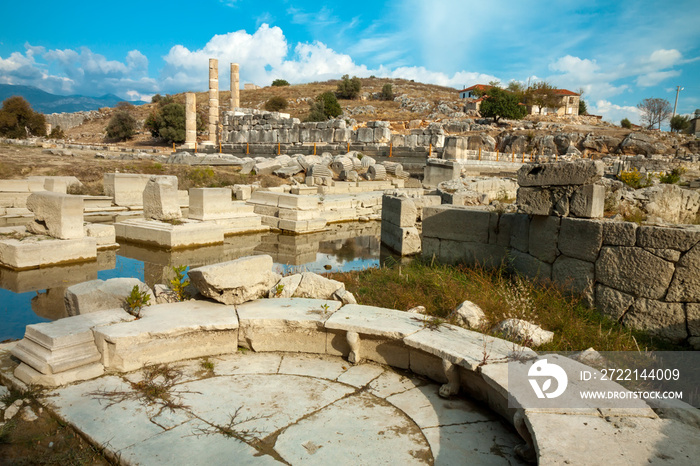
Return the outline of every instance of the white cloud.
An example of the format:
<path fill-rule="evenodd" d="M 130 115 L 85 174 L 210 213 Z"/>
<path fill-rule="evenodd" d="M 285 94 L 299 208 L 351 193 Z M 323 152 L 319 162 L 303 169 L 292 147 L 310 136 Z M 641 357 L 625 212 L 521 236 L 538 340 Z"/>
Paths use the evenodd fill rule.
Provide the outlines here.
<path fill-rule="evenodd" d="M 598 115 L 602 115 L 604 120 L 618 124 L 622 119 L 627 118 L 634 124 L 639 124 L 641 112 L 636 106 L 621 106 L 606 100 L 598 100 L 595 104 L 588 109 L 589 113 Z"/>

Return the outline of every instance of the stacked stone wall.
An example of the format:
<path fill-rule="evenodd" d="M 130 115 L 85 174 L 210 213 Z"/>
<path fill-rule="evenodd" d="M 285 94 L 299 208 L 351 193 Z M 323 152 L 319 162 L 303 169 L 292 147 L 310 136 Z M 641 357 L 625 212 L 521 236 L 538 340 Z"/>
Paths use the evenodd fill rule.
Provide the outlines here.
<path fill-rule="evenodd" d="M 498 267 L 504 264 L 524 276 L 545 282 L 550 280 L 572 292 L 582 294 L 588 302 L 604 314 L 630 327 L 643 330 L 677 342 L 687 341 L 696 348 L 700 347 L 700 226 L 669 227 L 638 225 L 634 223 L 597 219 L 585 219 L 512 213 L 502 214 L 484 209 L 441 205 L 424 209 L 422 248 L 424 257 L 437 259 L 445 263 L 464 263 Z"/>

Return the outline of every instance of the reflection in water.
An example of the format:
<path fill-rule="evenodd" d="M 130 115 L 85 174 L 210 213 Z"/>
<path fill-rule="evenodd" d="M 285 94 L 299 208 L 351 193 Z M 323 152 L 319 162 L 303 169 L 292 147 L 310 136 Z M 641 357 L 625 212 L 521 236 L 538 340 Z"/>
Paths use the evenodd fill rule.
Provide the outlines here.
<path fill-rule="evenodd" d="M 380 222 L 350 223 L 330 225 L 327 231 L 297 236 L 275 233 L 265 233 L 227 237 L 223 244 L 192 249 L 168 251 L 123 242 L 118 250 L 99 252 L 97 261 L 75 265 L 17 272 L 0 269 L 0 317 L 3 323 L 0 327 L 0 341 L 10 338 L 22 338 L 25 325 L 65 317 L 66 313 L 63 298 L 66 288 L 75 284 L 99 278 L 130 277 L 138 278 L 152 287 L 156 284 L 167 283 L 175 277 L 173 267 L 183 265 L 194 267 L 228 261 L 255 254 L 267 254 L 271 256 L 278 271 L 284 273 L 303 271 L 325 272 L 329 270 L 338 271 L 358 270 L 378 266 L 385 256 L 385 250 L 380 247 Z"/>

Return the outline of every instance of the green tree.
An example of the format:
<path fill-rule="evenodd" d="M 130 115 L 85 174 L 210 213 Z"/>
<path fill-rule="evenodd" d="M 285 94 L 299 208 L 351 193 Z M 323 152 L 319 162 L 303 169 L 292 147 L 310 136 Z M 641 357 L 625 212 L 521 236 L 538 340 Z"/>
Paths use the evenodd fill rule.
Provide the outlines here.
<path fill-rule="evenodd" d="M 688 116 L 676 115 L 671 118 L 670 123 L 671 130 L 677 132 L 683 132 L 687 130 L 690 126 L 690 121 Z"/>
<path fill-rule="evenodd" d="M 181 143 L 185 141 L 186 135 L 186 114 L 185 105 L 178 103 L 172 102 L 160 108 L 157 112 L 151 113 L 145 122 L 144 127 L 151 132 L 152 136 L 163 140 L 168 143 Z M 197 113 L 197 130 L 203 130 L 203 123 L 201 117 Z"/>
<path fill-rule="evenodd" d="M 288 103 L 286 99 L 280 96 L 272 96 L 264 105 L 265 110 L 272 111 L 272 112 L 287 109 Z"/>
<path fill-rule="evenodd" d="M 55 125 L 57 126 L 53 127 L 49 135 L 49 138 L 54 139 L 63 139 L 65 138 L 65 134 L 60 125 Z"/>
<path fill-rule="evenodd" d="M 621 127 L 628 129 L 630 129 L 632 128 L 632 124 L 630 120 L 627 118 L 623 118 L 620 123 Z"/>
<path fill-rule="evenodd" d="M 280 87 L 285 86 L 289 86 L 290 84 L 289 82 L 283 79 L 276 79 L 272 82 L 271 86 Z"/>
<path fill-rule="evenodd" d="M 130 139 L 135 134 L 136 126 L 136 120 L 128 111 L 122 110 L 114 114 L 111 118 L 106 128 L 107 137 L 122 140 Z"/>
<path fill-rule="evenodd" d="M 358 97 L 362 86 L 360 79 L 354 75 L 352 79 L 347 74 L 342 76 L 341 81 L 337 86 L 337 97 L 344 99 L 354 99 Z"/>
<path fill-rule="evenodd" d="M 483 117 L 493 117 L 496 123 L 500 118 L 515 119 L 522 119 L 526 114 L 526 110 L 524 106 L 520 104 L 520 100 L 517 95 L 509 92 L 498 87 L 492 87 L 488 92 L 488 97 L 481 103 L 480 112 Z"/>
<path fill-rule="evenodd" d="M 587 109 L 587 105 L 585 100 L 581 98 L 579 98 L 579 115 L 586 115 L 588 114 Z"/>
<path fill-rule="evenodd" d="M 382 87 L 381 96 L 381 100 L 390 101 L 394 99 L 393 88 L 391 83 L 387 83 Z"/>
<path fill-rule="evenodd" d="M 153 95 L 151 101 L 151 103 L 157 103 L 163 98 L 160 94 L 156 93 L 158 94 Z"/>
<path fill-rule="evenodd" d="M 0 111 L 0 135 L 12 138 L 25 138 L 29 135 L 42 136 L 46 135 L 46 123 L 44 115 L 38 112 L 34 112 L 30 105 L 23 97 L 17 96 L 12 96 L 5 100 Z"/>
<path fill-rule="evenodd" d="M 525 101 L 527 105 L 535 106 L 539 106 L 539 114 L 542 114 L 542 110 L 545 108 L 553 108 L 559 105 L 560 98 L 555 93 L 555 88 L 545 81 L 541 81 L 533 84 L 533 86 L 528 89 L 525 94 Z"/>
<path fill-rule="evenodd" d="M 342 109 L 335 96 L 332 92 L 328 91 L 317 96 L 315 100 L 311 103 L 310 112 L 304 121 L 322 121 L 339 116 L 342 112 Z"/>

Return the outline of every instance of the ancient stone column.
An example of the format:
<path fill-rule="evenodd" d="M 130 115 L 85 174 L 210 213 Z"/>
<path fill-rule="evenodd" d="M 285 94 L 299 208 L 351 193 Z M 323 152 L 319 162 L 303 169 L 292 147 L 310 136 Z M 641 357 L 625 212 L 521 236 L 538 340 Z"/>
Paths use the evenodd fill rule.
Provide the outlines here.
<path fill-rule="evenodd" d="M 218 59 L 209 59 L 209 123 L 208 127 L 209 131 L 209 137 L 208 142 L 211 144 L 217 144 L 217 133 L 219 118 L 219 101 L 218 68 Z"/>
<path fill-rule="evenodd" d="M 186 138 L 185 142 L 182 146 L 183 149 L 191 150 L 195 148 L 196 142 L 196 94 L 190 92 L 186 94 L 186 101 L 185 105 L 186 115 Z"/>
<path fill-rule="evenodd" d="M 239 90 L 240 86 L 239 75 L 239 64 L 235 63 L 230 63 L 230 71 L 231 77 L 230 81 L 231 95 L 230 102 L 231 104 L 230 111 L 235 111 L 235 108 L 240 107 L 240 103 Z"/>

